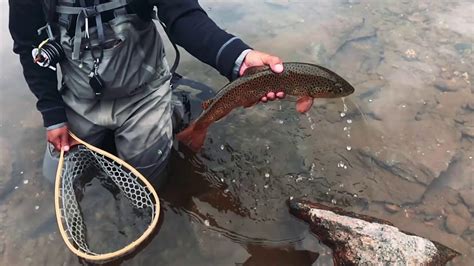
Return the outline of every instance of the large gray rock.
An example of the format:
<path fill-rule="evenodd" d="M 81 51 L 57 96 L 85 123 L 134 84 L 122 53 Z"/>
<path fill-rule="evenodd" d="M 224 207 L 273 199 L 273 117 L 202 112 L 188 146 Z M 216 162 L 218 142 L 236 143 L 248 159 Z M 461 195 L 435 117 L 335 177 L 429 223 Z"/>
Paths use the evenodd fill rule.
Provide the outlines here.
<path fill-rule="evenodd" d="M 341 209 L 328 207 L 320 204 L 299 200 L 290 200 L 289 205 L 292 214 L 310 224 L 312 232 L 316 234 L 321 241 L 333 250 L 335 265 L 386 265 L 390 264 L 403 265 L 437 265 L 444 264 L 460 254 L 440 244 L 420 237 L 404 233 L 386 221 L 345 211 Z"/>

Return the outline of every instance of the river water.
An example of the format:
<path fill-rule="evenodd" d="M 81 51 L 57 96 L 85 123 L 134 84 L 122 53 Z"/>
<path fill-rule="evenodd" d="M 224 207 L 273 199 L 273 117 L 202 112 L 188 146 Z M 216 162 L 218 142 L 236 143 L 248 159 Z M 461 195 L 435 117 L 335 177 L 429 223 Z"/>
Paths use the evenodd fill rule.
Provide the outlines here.
<path fill-rule="evenodd" d="M 182 148 L 174 152 L 169 183 L 159 191 L 162 205 L 160 225 L 153 237 L 136 252 L 112 264 L 121 265 L 332 265 L 331 252 L 310 233 L 308 226 L 290 215 L 285 202 L 290 197 L 301 197 L 390 221 L 403 230 L 437 241 L 462 253 L 452 264 L 467 265 L 474 260 L 474 93 L 473 81 L 474 3 L 468 0 L 444 1 L 338 0 L 290 1 L 204 1 L 200 3 L 217 24 L 243 39 L 256 49 L 279 55 L 286 61 L 304 61 L 326 66 L 347 79 L 357 90 L 344 100 L 317 100 L 307 115 L 300 115 L 295 112 L 293 99 L 262 104 L 248 109 L 235 110 L 222 121 L 212 126 L 202 152 L 194 155 Z M 45 142 L 41 119 L 35 108 L 35 101 L 23 78 L 18 57 L 12 53 L 12 43 L 8 31 L 8 3 L 1 0 L 0 82 L 4 94 L 0 101 L 0 265 L 79 265 L 84 263 L 67 250 L 58 232 L 54 214 L 52 185 L 41 176 L 41 164 Z M 192 58 L 184 51 L 179 73 L 218 89 L 227 83 L 216 71 Z M 200 94 L 192 98 L 193 117 L 198 116 Z M 173 61 L 173 52 L 167 44 L 169 61 Z"/>

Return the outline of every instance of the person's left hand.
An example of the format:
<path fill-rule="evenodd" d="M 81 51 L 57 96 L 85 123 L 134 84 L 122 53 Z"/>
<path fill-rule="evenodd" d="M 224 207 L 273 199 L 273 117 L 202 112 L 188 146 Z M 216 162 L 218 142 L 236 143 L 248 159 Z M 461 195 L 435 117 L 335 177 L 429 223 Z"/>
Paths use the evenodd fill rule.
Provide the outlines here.
<path fill-rule="evenodd" d="M 250 67 L 267 65 L 276 73 L 280 73 L 283 71 L 283 67 L 282 60 L 278 57 L 261 52 L 252 50 L 246 56 L 240 68 L 239 73 L 241 77 L 246 69 Z M 263 102 L 271 101 L 277 99 L 282 99 L 285 97 L 285 93 L 282 91 L 278 91 L 283 88 L 275 88 L 275 91 L 268 92 L 266 96 L 264 96 L 260 99 L 262 103 Z"/>

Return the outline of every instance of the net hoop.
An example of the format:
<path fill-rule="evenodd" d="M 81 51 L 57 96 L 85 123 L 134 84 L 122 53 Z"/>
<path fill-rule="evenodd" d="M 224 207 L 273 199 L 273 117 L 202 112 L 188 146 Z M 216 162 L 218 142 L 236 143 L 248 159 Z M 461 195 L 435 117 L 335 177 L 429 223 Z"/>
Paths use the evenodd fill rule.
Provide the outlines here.
<path fill-rule="evenodd" d="M 159 198 L 155 190 L 151 184 L 143 175 L 130 165 L 121 159 L 107 152 L 85 142 L 77 137 L 73 133 L 69 132 L 69 135 L 80 144 L 97 153 L 106 156 L 131 171 L 140 181 L 144 183 L 153 196 L 155 208 L 155 214 L 150 224 L 140 237 L 129 244 L 118 250 L 102 254 L 89 254 L 80 250 L 73 244 L 64 227 L 62 220 L 63 219 L 60 205 L 61 193 L 61 180 L 64 162 L 64 151 L 61 150 L 55 181 L 55 189 L 54 193 L 56 218 L 60 233 L 65 243 L 72 253 L 80 257 L 89 261 L 98 262 L 103 262 L 113 260 L 125 255 L 131 252 L 142 243 L 145 239 L 149 237 L 158 224 L 160 209 L 160 203 Z"/>

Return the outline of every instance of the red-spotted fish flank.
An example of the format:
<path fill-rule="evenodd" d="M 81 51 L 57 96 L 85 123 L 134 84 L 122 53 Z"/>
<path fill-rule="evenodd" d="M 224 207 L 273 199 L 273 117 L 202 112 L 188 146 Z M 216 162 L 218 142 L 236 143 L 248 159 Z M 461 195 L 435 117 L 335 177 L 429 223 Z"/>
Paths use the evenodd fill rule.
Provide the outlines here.
<path fill-rule="evenodd" d="M 298 112 L 303 112 L 310 108 L 313 98 L 334 98 L 347 96 L 353 93 L 354 89 L 348 82 L 338 75 L 330 70 L 317 65 L 305 63 L 289 63 L 284 63 L 284 71 L 278 74 L 273 72 L 269 67 L 255 67 L 247 69 L 243 76 L 228 84 L 219 91 L 214 98 L 208 100 L 202 103 L 203 111 L 199 117 L 185 129 L 177 135 L 177 139 L 187 145 L 194 151 L 199 151 L 203 144 L 206 136 L 208 127 L 214 122 L 219 120 L 224 117 L 234 109 L 238 107 L 248 107 L 253 105 L 257 102 L 270 91 L 283 91 L 285 94 L 298 97 L 297 108 Z"/>

